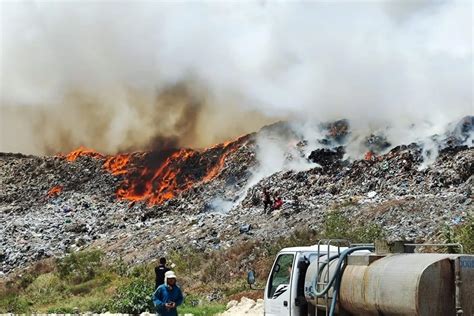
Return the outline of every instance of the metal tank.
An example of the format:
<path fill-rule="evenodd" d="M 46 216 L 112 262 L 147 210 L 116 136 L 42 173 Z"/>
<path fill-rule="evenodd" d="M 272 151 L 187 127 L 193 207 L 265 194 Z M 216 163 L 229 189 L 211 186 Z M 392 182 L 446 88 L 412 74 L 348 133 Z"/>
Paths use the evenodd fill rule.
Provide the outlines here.
<path fill-rule="evenodd" d="M 317 297 L 310 293 L 316 290 L 321 291 L 334 273 L 337 262 L 337 260 L 333 260 L 329 262 L 329 265 L 322 266 L 321 263 L 327 261 L 327 255 L 319 257 L 319 264 L 316 260 L 311 263 L 308 268 L 306 272 L 304 287 L 305 287 L 305 297 L 308 302 L 317 307 L 324 308 L 331 303 L 329 297 L 332 297 L 333 293 L 332 289 L 328 290 L 328 295 L 321 297 Z M 315 276 L 319 276 L 318 280 Z"/>
<path fill-rule="evenodd" d="M 415 315 L 419 316 L 474 315 L 474 256 L 447 254 L 418 254 L 360 255 L 350 255 L 342 275 L 339 293 L 338 308 L 338 314 L 345 315 Z M 315 285 L 321 288 L 328 279 L 326 268 L 322 269 L 317 284 L 314 279 L 318 272 L 318 264 L 315 260 L 309 267 L 305 278 L 306 298 L 308 302 L 324 310 L 328 305 L 327 298 L 317 298 L 312 295 L 308 294 L 308 288 Z M 329 275 L 333 273 L 335 265 L 331 263 Z M 329 298 L 334 293 L 329 292 Z"/>

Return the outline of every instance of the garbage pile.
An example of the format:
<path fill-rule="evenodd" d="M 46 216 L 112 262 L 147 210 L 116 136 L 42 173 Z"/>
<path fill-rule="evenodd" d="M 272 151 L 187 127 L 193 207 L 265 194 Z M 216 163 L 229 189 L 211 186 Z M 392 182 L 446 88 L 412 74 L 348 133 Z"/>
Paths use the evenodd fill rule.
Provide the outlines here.
<path fill-rule="evenodd" d="M 104 155 L 79 156 L 71 162 L 63 157 L 41 157 L 18 154 L 0 154 L 0 274 L 6 275 L 37 260 L 91 247 L 102 248 L 111 260 L 119 256 L 132 263 L 145 262 L 171 250 L 192 247 L 203 251 L 228 248 L 237 242 L 255 239 L 270 241 L 281 236 L 287 236 L 295 230 L 305 228 L 323 230 L 325 214 L 336 210 L 342 214 L 354 225 L 370 222 L 382 226 L 388 238 L 404 238 L 417 241 L 434 240 L 444 224 L 461 224 L 473 209 L 474 163 L 474 148 L 468 143 L 474 125 L 470 116 L 451 129 L 459 131 L 443 138 L 438 136 L 439 152 L 431 164 L 424 165 L 426 152 L 420 144 L 403 144 L 390 149 L 388 142 L 383 136 L 371 135 L 365 141 L 371 154 L 355 160 L 346 159 L 345 144 L 350 134 L 349 123 L 344 120 L 324 125 L 323 139 L 293 141 L 295 134 L 283 122 L 264 128 L 261 132 L 241 138 L 233 150 L 207 161 L 219 161 L 219 169 L 205 169 L 212 177 L 205 177 L 161 203 L 151 205 L 145 200 L 132 201 L 118 197 L 116 192 L 123 187 L 124 173 L 113 174 L 104 167 Z M 280 139 L 286 133 L 292 134 L 285 139 L 297 152 L 306 153 L 307 165 L 303 170 L 282 169 L 271 175 L 255 178 L 262 163 L 258 156 L 262 149 L 258 140 L 261 133 Z M 262 193 L 265 187 L 273 197 L 281 202 L 270 211 L 264 212 Z M 315 143 L 321 147 L 309 150 L 308 146 Z M 289 159 L 302 158 L 289 155 Z"/>

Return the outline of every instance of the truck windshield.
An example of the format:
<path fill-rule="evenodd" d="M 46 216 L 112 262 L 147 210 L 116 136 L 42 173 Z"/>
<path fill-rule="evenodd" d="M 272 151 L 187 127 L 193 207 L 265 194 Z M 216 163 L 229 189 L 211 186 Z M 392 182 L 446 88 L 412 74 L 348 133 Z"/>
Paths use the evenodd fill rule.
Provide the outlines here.
<path fill-rule="evenodd" d="M 283 254 L 278 257 L 271 274 L 270 285 L 268 288 L 267 298 L 272 298 L 276 290 L 279 286 L 284 284 L 288 285 L 290 281 L 292 266 L 294 258 L 294 254 Z"/>

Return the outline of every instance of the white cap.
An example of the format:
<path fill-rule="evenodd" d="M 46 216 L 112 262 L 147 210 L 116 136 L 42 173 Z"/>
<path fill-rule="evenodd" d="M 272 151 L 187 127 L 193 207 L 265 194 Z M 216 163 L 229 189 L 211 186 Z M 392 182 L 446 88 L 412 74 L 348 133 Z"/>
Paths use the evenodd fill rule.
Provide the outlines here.
<path fill-rule="evenodd" d="M 176 280 L 176 275 L 173 271 L 169 270 L 171 271 L 167 271 L 165 274 L 165 278 L 169 279 L 170 278 L 175 278 Z"/>

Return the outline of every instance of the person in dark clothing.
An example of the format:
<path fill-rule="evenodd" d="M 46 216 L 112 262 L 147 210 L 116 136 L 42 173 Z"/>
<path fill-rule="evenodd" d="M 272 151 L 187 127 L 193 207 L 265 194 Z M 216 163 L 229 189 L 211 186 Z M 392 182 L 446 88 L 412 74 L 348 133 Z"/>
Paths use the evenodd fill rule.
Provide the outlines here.
<path fill-rule="evenodd" d="M 166 260 L 163 256 L 161 259 L 160 257 L 160 263 L 159 265 L 155 267 L 155 289 L 157 289 L 160 285 L 164 284 L 165 277 L 165 273 L 170 270 L 167 266 L 166 268 Z"/>
<path fill-rule="evenodd" d="M 267 211 L 267 207 L 271 208 L 270 209 L 271 211 L 272 201 L 270 194 L 267 189 L 268 188 L 263 188 L 263 196 L 264 210 L 265 214 Z"/>
<path fill-rule="evenodd" d="M 176 284 L 176 276 L 173 271 L 169 271 L 165 273 L 165 279 L 164 284 L 160 285 L 154 292 L 152 297 L 153 303 L 156 309 L 158 316 L 178 316 L 177 307 L 183 303 L 184 298 L 181 290 Z"/>
<path fill-rule="evenodd" d="M 300 209 L 300 204 L 299 199 L 297 195 L 294 195 L 293 198 L 293 206 L 295 211 L 299 211 Z"/>

